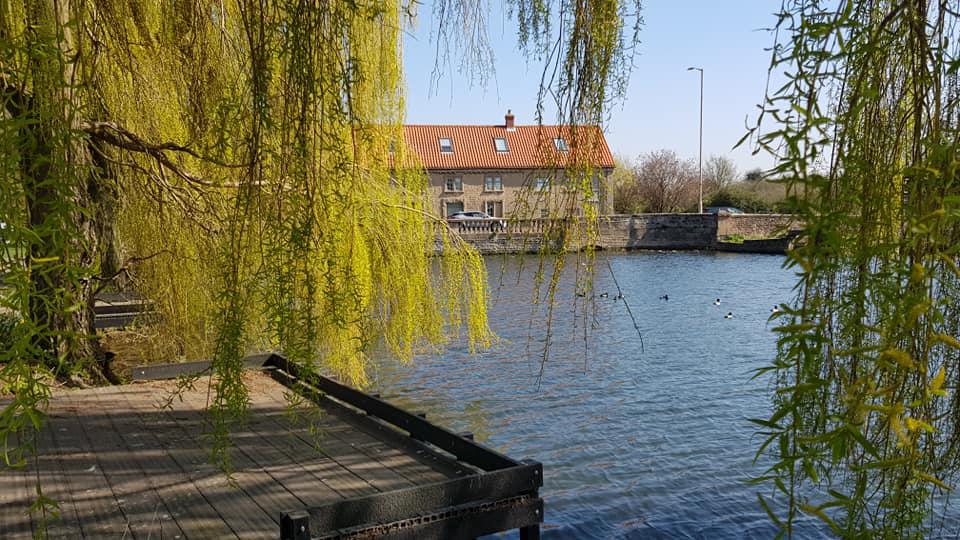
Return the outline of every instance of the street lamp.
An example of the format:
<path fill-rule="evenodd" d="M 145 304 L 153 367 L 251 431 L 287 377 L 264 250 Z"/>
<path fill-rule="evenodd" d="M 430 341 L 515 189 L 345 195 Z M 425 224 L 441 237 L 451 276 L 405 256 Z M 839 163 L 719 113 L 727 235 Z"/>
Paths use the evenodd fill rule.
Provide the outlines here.
<path fill-rule="evenodd" d="M 697 67 L 689 67 L 686 71 L 699 71 L 700 75 L 700 114 L 699 137 L 699 213 L 703 214 L 703 179 L 702 156 L 703 128 L 703 78 L 704 72 L 703 68 Z"/>

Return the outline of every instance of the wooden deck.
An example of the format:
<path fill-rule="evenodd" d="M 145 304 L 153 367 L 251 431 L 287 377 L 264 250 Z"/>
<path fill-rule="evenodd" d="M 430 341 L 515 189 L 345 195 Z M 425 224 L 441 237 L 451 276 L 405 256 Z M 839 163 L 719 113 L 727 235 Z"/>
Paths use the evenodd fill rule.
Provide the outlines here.
<path fill-rule="evenodd" d="M 51 538 L 279 538 L 281 513 L 294 509 L 323 506 L 348 499 L 443 481 L 476 473 L 472 468 L 439 453 L 417 449 L 417 442 L 391 438 L 362 416 L 341 408 L 301 400 L 293 406 L 288 400 L 289 390 L 262 372 L 248 372 L 252 412 L 246 425 L 233 428 L 231 457 L 235 473 L 230 481 L 209 459 L 205 408 L 210 378 L 203 377 L 167 410 L 158 408 L 178 385 L 172 380 L 55 393 L 50 402 L 48 423 L 36 440 L 38 458 L 24 468 L 0 471 L 0 538 L 29 538 L 43 528 L 43 515 L 30 509 L 39 483 L 45 495 L 59 502 L 59 517 L 50 519 L 45 528 Z"/>

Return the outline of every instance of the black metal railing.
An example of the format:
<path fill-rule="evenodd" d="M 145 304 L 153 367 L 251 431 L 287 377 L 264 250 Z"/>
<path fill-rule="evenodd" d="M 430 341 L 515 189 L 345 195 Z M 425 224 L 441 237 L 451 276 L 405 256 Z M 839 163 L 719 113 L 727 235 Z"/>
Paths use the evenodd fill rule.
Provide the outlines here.
<path fill-rule="evenodd" d="M 281 355 L 271 355 L 264 365 L 272 368 L 271 374 L 275 380 L 314 401 L 335 399 L 361 411 L 368 417 L 374 418 L 407 433 L 410 438 L 435 447 L 455 456 L 457 460 L 480 470 L 475 473 L 444 481 L 342 501 L 318 507 L 287 511 L 281 517 L 281 540 L 340 539 L 355 537 L 438 539 L 471 538 L 512 529 L 519 529 L 521 540 L 539 539 L 539 525 L 543 520 L 543 502 L 539 495 L 543 480 L 541 463 L 531 461 L 517 461 L 473 441 L 471 437 L 458 434 L 430 422 L 421 416 L 403 410 L 379 398 L 341 384 L 328 378 L 310 373 Z"/>

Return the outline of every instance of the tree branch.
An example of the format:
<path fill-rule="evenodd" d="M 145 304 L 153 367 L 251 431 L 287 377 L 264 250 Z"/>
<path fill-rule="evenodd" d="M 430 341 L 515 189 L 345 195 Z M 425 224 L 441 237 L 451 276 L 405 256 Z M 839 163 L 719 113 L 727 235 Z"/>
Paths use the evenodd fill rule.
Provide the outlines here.
<path fill-rule="evenodd" d="M 170 142 L 155 144 L 146 142 L 137 135 L 112 122 L 89 121 L 81 123 L 81 129 L 91 137 L 110 145 L 130 151 L 143 153 L 153 158 L 163 167 L 171 171 L 184 180 L 190 183 L 207 187 L 216 187 L 213 183 L 206 181 L 186 171 L 171 160 L 167 153 L 171 151 L 186 154 L 201 160 L 205 159 L 190 148 Z"/>
<path fill-rule="evenodd" d="M 127 258 L 117 271 L 108 277 L 101 276 L 93 278 L 101 282 L 95 290 L 93 296 L 97 295 L 113 282 L 117 278 L 121 275 L 125 275 L 130 276 L 130 266 L 134 264 L 150 260 L 160 255 L 166 254 L 172 256 L 176 255 L 171 250 L 163 249 L 159 251 L 142 257 L 133 257 Z"/>

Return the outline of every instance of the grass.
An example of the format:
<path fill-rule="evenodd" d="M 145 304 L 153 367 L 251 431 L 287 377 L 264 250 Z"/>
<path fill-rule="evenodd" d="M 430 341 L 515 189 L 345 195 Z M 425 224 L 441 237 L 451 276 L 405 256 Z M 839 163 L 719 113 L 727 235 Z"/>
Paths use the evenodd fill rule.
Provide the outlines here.
<path fill-rule="evenodd" d="M 735 234 L 733 235 L 729 235 L 723 238 L 722 241 L 727 243 L 731 243 L 742 244 L 745 239 L 742 235 Z"/>

